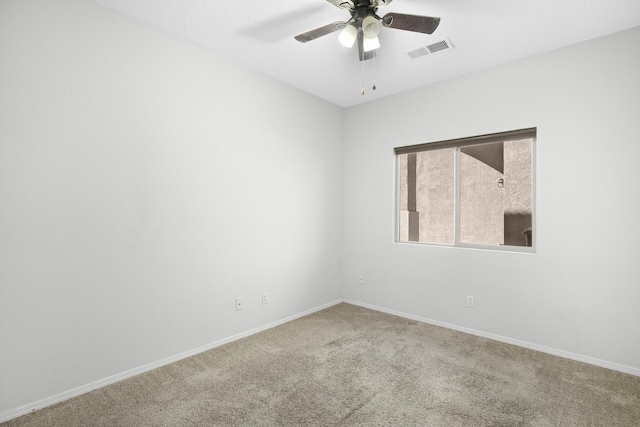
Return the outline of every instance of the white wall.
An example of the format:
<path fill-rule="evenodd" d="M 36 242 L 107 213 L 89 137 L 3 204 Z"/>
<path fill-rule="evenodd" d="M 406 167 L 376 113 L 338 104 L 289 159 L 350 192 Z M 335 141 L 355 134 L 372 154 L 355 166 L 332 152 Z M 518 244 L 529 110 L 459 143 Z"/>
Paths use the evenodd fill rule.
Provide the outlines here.
<path fill-rule="evenodd" d="M 14 414 L 83 386 L 327 304 L 341 299 L 342 239 L 342 109 L 236 65 L 201 48 L 143 26 L 87 1 L 1 0 L 0 13 L 0 416 Z M 233 299 L 244 296 L 245 310 L 236 313 Z M 270 292 L 270 304 L 260 305 L 261 292 Z"/>
<path fill-rule="evenodd" d="M 348 109 L 345 120 L 345 215 L 343 288 L 346 299 L 528 345 L 640 375 L 640 341 L 637 330 L 640 323 L 640 243 L 640 167 L 640 57 L 636 52 L 640 41 L 640 28 L 610 36 Z M 515 253 L 393 243 L 394 170 L 393 147 L 520 129 L 537 126 L 537 254 Z M 465 308 L 466 295 L 475 295 L 475 309 Z M 365 274 L 365 285 L 358 284 L 359 273 Z"/>

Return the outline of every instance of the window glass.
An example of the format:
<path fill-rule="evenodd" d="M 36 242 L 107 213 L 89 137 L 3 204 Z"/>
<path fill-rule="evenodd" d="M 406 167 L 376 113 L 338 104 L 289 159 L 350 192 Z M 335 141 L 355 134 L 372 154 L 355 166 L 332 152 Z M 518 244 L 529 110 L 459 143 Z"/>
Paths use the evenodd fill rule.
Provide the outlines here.
<path fill-rule="evenodd" d="M 454 167 L 454 148 L 447 148 L 406 154 L 399 156 L 400 178 L 400 241 L 449 244 L 454 244 L 454 204 L 455 200 Z"/>
<path fill-rule="evenodd" d="M 517 247 L 531 247 L 533 243 L 534 204 L 533 157 L 535 129 L 411 147 L 396 148 L 398 179 L 397 241 L 450 245 L 492 247 L 498 246 Z"/>
<path fill-rule="evenodd" d="M 527 239 L 527 232 L 532 228 L 531 156 L 531 139 L 466 146 L 460 148 L 460 242 L 483 245 L 531 246 L 530 239 Z"/>

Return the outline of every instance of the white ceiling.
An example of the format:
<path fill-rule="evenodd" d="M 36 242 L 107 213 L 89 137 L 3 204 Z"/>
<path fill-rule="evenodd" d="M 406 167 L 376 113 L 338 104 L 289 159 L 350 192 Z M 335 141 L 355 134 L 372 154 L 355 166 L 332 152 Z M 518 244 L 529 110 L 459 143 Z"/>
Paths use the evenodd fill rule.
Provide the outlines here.
<path fill-rule="evenodd" d="M 440 26 L 431 36 L 383 27 L 380 37 L 381 44 L 376 61 L 370 60 L 363 64 L 358 60 L 357 47 L 348 49 L 339 44 L 337 32 L 303 44 L 295 41 L 293 36 L 335 21 L 347 21 L 351 15 L 324 0 L 92 0 L 144 23 L 197 43 L 223 55 L 238 63 L 266 74 L 340 106 L 347 107 L 460 75 L 634 27 L 640 26 L 640 0 L 395 0 L 377 11 L 380 16 L 390 12 L 405 13 L 441 17 Z M 414 60 L 408 57 L 407 52 L 438 41 L 448 37 L 455 49 Z M 361 95 L 364 68 L 365 95 Z M 372 90 L 375 75 L 376 90 Z M 638 55 L 637 51 L 628 54 Z"/>

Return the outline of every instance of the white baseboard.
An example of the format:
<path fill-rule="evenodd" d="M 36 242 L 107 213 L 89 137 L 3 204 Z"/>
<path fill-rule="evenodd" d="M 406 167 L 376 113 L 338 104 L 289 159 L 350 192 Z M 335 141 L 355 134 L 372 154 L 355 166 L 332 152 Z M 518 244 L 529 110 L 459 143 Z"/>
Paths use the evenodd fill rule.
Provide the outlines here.
<path fill-rule="evenodd" d="M 176 355 L 129 370 L 55 395 L 8 411 L 0 413 L 0 423 L 5 422 L 29 413 L 95 390 L 109 385 L 141 374 L 201 353 L 223 345 L 255 334 L 272 328 L 296 319 L 344 302 L 340 299 L 262 326 L 225 338 L 195 349 L 180 353 Z"/>
<path fill-rule="evenodd" d="M 501 342 L 569 359 L 632 375 L 640 377 L 640 369 L 595 358 L 540 345 L 472 329 L 430 319 L 393 310 L 356 301 L 345 299 L 344 302 L 350 304 L 421 322 L 434 325 Z"/>

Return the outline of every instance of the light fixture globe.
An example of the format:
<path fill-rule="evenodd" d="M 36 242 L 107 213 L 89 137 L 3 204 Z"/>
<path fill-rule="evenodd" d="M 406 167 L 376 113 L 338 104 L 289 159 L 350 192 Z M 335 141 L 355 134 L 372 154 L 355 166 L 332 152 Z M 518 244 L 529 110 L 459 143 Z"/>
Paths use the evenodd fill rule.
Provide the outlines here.
<path fill-rule="evenodd" d="M 369 52 L 373 50 L 380 48 L 380 43 L 378 37 L 369 38 L 364 36 L 363 41 L 363 48 L 364 52 Z"/>
<path fill-rule="evenodd" d="M 353 24 L 349 24 L 342 30 L 338 38 L 339 42 L 344 46 L 350 49 L 354 44 L 357 38 L 358 32 L 358 28 Z"/>
<path fill-rule="evenodd" d="M 381 28 L 381 23 L 377 18 L 372 15 L 367 15 L 362 22 L 362 26 L 363 34 L 366 38 L 373 39 L 377 37 L 380 32 Z"/>

